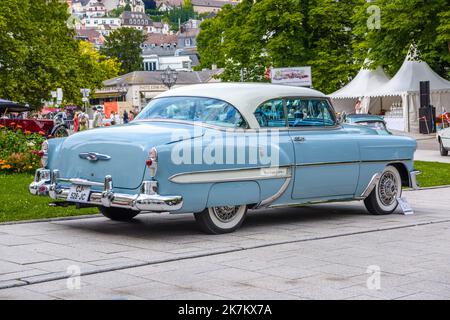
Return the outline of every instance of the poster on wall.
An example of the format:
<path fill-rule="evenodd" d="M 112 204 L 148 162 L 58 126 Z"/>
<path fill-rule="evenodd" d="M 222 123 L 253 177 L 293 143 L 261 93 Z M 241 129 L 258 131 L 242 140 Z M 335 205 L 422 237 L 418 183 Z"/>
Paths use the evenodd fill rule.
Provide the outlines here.
<path fill-rule="evenodd" d="M 273 84 L 280 84 L 296 86 L 308 87 L 312 87 L 311 67 L 294 67 L 290 68 L 271 68 L 271 80 Z"/>

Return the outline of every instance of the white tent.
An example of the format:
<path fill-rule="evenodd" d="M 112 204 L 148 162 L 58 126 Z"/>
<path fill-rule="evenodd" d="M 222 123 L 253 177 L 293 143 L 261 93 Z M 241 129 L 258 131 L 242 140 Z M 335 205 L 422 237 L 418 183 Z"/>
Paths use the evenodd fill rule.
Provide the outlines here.
<path fill-rule="evenodd" d="M 374 70 L 370 70 L 363 67 L 353 80 L 345 86 L 337 91 L 329 95 L 337 112 L 355 113 L 355 106 L 357 99 L 367 96 L 371 92 L 383 86 L 391 80 L 385 73 L 381 66 Z M 363 109 L 368 110 L 375 110 L 381 108 L 381 99 L 363 99 Z M 366 60 L 365 65 L 369 62 Z"/>
<path fill-rule="evenodd" d="M 420 81 L 430 81 L 431 101 L 431 105 L 435 106 L 438 114 L 445 110 L 450 111 L 450 81 L 445 80 L 433 71 L 426 62 L 420 60 L 417 50 L 413 45 L 402 66 L 395 76 L 387 83 L 377 90 L 370 92 L 367 96 L 371 99 L 388 98 L 394 98 L 401 99 L 403 110 L 403 117 L 402 122 L 404 131 L 411 132 L 419 132 L 420 85 Z"/>

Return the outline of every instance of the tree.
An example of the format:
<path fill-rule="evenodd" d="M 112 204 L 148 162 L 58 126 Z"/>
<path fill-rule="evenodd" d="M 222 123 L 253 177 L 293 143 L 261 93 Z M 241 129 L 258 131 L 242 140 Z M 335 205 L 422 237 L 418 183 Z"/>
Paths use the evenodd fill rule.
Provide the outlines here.
<path fill-rule="evenodd" d="M 147 38 L 142 31 L 130 28 L 119 28 L 106 37 L 104 46 L 102 49 L 103 54 L 109 57 L 115 57 L 121 64 L 121 71 L 125 73 L 141 70 L 143 61 L 141 54 L 142 52 L 141 46 L 145 40 Z"/>
<path fill-rule="evenodd" d="M 354 16 L 355 24 L 354 34 L 355 38 L 354 45 L 356 55 L 361 59 L 367 56 L 372 60 L 371 67 L 381 65 L 385 67 L 389 74 L 394 75 L 401 66 L 412 43 L 416 44 L 421 54 L 421 58 L 425 61 L 437 72 L 442 76 L 449 78 L 450 64 L 449 46 L 450 38 L 450 0 L 435 0 L 431 1 L 419 0 L 378 0 L 374 3 L 368 3 L 358 8 Z M 381 15 L 381 29 L 368 28 L 367 21 L 370 15 L 370 8 L 373 4 L 379 7 Z"/>
<path fill-rule="evenodd" d="M 117 76 L 120 71 L 120 62 L 115 58 L 108 58 L 107 56 L 103 55 L 90 43 L 86 41 L 79 41 L 79 65 L 78 76 L 77 78 L 79 81 L 77 85 L 78 88 L 89 88 L 92 90 L 102 87 L 102 83 L 105 79 L 109 79 Z"/>
<path fill-rule="evenodd" d="M 120 17 L 121 14 L 125 11 L 125 7 L 117 7 L 119 8 L 115 8 L 108 12 L 108 16 L 111 17 L 115 18 Z"/>
<path fill-rule="evenodd" d="M 157 5 L 155 0 L 144 0 L 145 10 L 153 10 L 157 9 Z"/>
<path fill-rule="evenodd" d="M 359 67 L 352 59 L 353 53 L 351 28 L 352 29 L 351 13 L 354 6 L 363 2 L 363 0 L 288 0 L 284 1 L 272 0 L 243 0 L 237 7 L 225 6 L 215 18 L 207 20 L 201 24 L 201 32 L 197 40 L 198 48 L 201 58 L 201 68 L 210 67 L 212 63 L 224 68 L 221 78 L 226 81 L 238 81 L 241 77 L 241 69 L 246 70 L 244 81 L 264 81 L 264 75 L 268 66 L 279 67 L 312 66 L 314 87 L 326 92 L 331 92 L 337 89 L 343 82 L 347 82 Z"/>
<path fill-rule="evenodd" d="M 42 106 L 42 101 L 50 100 L 50 92 L 59 87 L 64 90 L 64 97 L 67 102 L 77 102 L 81 100 L 80 87 L 94 88 L 101 85 L 102 81 L 117 74 L 113 62 L 98 56 L 99 60 L 92 59 L 88 60 L 80 53 L 80 45 L 74 38 L 74 31 L 68 28 L 67 23 L 69 16 L 67 5 L 57 0 L 0 0 L 0 97 L 19 102 L 38 108 Z M 95 73 L 86 72 L 87 68 Z"/>

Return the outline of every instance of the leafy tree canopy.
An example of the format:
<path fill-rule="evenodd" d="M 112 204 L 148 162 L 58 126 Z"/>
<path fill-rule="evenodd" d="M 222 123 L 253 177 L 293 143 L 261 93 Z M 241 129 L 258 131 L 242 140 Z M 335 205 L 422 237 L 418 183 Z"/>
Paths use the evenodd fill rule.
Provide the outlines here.
<path fill-rule="evenodd" d="M 444 0 L 376 0 L 358 7 L 354 16 L 355 26 L 354 30 L 355 38 L 354 45 L 356 54 L 360 60 L 367 56 L 372 60 L 372 68 L 382 64 L 392 76 L 398 71 L 412 43 L 416 44 L 421 54 L 421 58 L 429 64 L 437 72 L 442 76 L 449 76 L 450 60 L 450 0 Z M 369 7 L 375 5 L 380 8 L 380 29 L 369 29 L 367 25 L 368 12 L 371 13 Z"/>
<path fill-rule="evenodd" d="M 240 79 L 242 67 L 246 70 L 245 81 L 264 81 L 264 74 L 267 67 L 312 66 L 314 87 L 326 92 L 331 92 L 347 81 L 359 67 L 354 64 L 351 29 L 352 25 L 351 17 L 355 6 L 361 4 L 364 0 L 288 0 L 284 1 L 270 0 L 243 0 L 237 7 L 225 6 L 215 18 L 207 20 L 200 25 L 202 30 L 198 38 L 198 47 L 201 58 L 201 68 L 209 67 L 213 64 L 226 68 L 221 79 L 228 81 L 236 81 Z"/>
<path fill-rule="evenodd" d="M 110 33 L 110 35 L 105 38 L 105 44 L 101 51 L 105 55 L 109 57 L 116 58 L 121 64 L 121 72 L 127 73 L 140 70 L 143 62 L 141 54 L 141 46 L 145 40 L 147 38 L 142 31 L 131 28 L 122 27 Z"/>
<path fill-rule="evenodd" d="M 117 75 L 118 67 L 118 62 L 100 55 L 92 48 L 88 48 L 74 39 L 74 32 L 67 25 L 69 15 L 67 5 L 57 0 L 0 0 L 0 97 L 23 103 L 27 103 L 36 108 L 42 107 L 42 102 L 50 99 L 50 92 L 59 87 L 63 89 L 65 102 L 76 103 L 81 102 L 80 88 L 84 87 L 93 89 L 101 86 L 103 80 Z"/>
<path fill-rule="evenodd" d="M 384 66 L 391 75 L 395 74 L 401 65 L 411 44 L 415 42 L 422 54 L 422 58 L 436 71 L 442 76 L 449 76 L 450 64 L 450 0 L 376 0 L 372 1 L 358 0 L 288 0 L 284 1 L 270 0 L 243 0 L 237 7 L 225 6 L 215 18 L 204 21 L 201 26 L 201 32 L 198 38 L 198 47 L 201 58 L 201 69 L 215 64 L 226 69 L 221 77 L 226 81 L 235 81 L 240 79 L 241 68 L 246 70 L 245 81 L 264 81 L 264 74 L 267 67 L 312 66 L 314 87 L 328 93 L 337 90 L 354 77 L 368 56 L 372 62 L 371 67 Z M 377 11 L 370 7 L 375 5 L 381 15 L 380 28 L 368 28 L 368 22 Z"/>

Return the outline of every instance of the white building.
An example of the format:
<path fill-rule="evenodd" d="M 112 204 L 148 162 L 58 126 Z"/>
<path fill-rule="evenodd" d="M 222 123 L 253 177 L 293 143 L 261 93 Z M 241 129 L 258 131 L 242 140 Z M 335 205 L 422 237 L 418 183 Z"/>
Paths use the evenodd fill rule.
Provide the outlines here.
<path fill-rule="evenodd" d="M 119 0 L 118 3 L 118 7 L 124 7 L 128 4 L 133 12 L 136 12 L 145 13 L 145 5 L 143 1 L 141 0 Z"/>
<path fill-rule="evenodd" d="M 84 18 L 81 20 L 81 24 L 86 28 L 96 28 L 100 26 L 102 26 L 109 25 L 112 29 L 119 28 L 121 25 L 121 19 L 119 18 L 99 17 L 86 17 L 88 18 Z"/>

